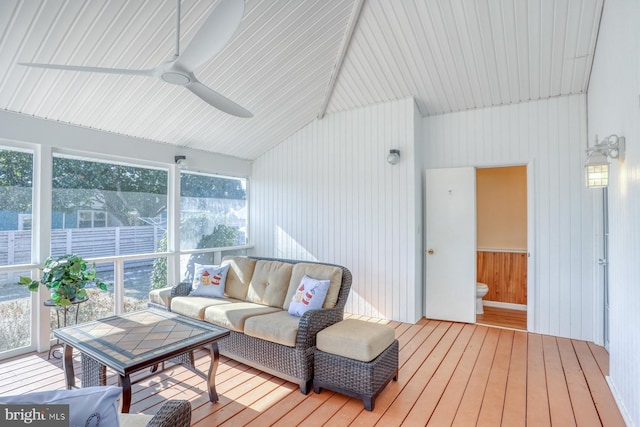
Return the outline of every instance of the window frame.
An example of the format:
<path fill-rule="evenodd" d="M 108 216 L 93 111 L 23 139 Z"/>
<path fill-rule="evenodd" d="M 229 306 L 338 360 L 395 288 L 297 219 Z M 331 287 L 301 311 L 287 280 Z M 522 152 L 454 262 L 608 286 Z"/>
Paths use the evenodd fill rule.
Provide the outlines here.
<path fill-rule="evenodd" d="M 48 137 L 44 139 L 34 138 L 33 142 L 22 142 L 0 138 L 0 149 L 29 152 L 33 157 L 32 174 L 32 228 L 31 262 L 27 264 L 0 266 L 0 272 L 30 272 L 34 279 L 40 278 L 42 262 L 51 254 L 53 158 L 62 157 L 81 160 L 163 170 L 168 173 L 167 192 L 167 232 L 170 240 L 175 238 L 179 247 L 180 183 L 181 170 L 173 163 L 173 155 L 166 157 L 171 159 L 165 162 L 156 152 L 150 156 L 157 160 L 141 160 L 138 154 L 142 148 L 125 143 L 118 151 L 121 155 L 117 156 L 104 152 L 102 145 L 96 143 L 91 152 L 83 150 L 88 146 L 85 141 L 69 139 L 52 143 Z M 202 175 L 243 180 L 245 185 L 246 221 L 246 245 L 221 248 L 182 251 L 174 244 L 169 244 L 166 252 L 95 258 L 86 258 L 87 262 L 106 263 L 113 263 L 115 274 L 114 280 L 114 306 L 117 315 L 123 312 L 124 278 L 125 262 L 146 257 L 167 257 L 167 281 L 174 282 L 180 278 L 180 256 L 201 252 L 213 252 L 218 260 L 222 258 L 223 252 L 253 249 L 250 238 L 250 170 L 245 174 L 219 173 L 209 170 L 209 166 L 225 168 L 225 163 L 214 161 L 200 169 L 192 168 L 188 172 Z M 47 351 L 52 342 L 49 321 L 49 316 L 43 315 L 43 304 L 48 298 L 47 292 L 34 292 L 30 294 L 31 306 L 31 342 L 29 346 L 0 353 L 0 360 L 33 351 Z M 109 146 L 118 149 L 118 143 Z M 238 163 L 239 170 L 245 167 Z"/>
<path fill-rule="evenodd" d="M 181 198 L 182 200 L 181 186 L 182 174 L 189 174 L 202 176 L 212 178 L 216 178 L 234 180 L 239 180 L 244 182 L 245 202 L 246 217 L 245 230 L 245 243 L 242 245 L 238 245 L 238 247 L 244 247 L 250 244 L 250 194 L 250 181 L 249 177 L 236 176 L 189 170 L 184 170 L 178 169 L 178 186 L 177 184 L 178 191 L 176 204 L 178 221 L 180 223 L 182 219 Z M 198 248 L 178 248 L 178 251 L 185 252 L 191 252 L 201 250 L 209 250 L 223 248 L 227 248 L 223 246 L 217 247 L 196 249 Z M 180 234 L 179 228 L 176 233 Z M 179 242 L 182 242 L 181 237 Z"/>
<path fill-rule="evenodd" d="M 103 228 L 108 226 L 108 212 L 106 211 L 86 209 L 82 209 L 77 211 L 76 210 L 77 216 L 77 223 L 76 221 L 77 228 Z M 91 223 L 89 227 L 83 227 L 80 225 L 81 221 L 87 221 L 81 219 L 81 214 L 91 213 Z M 104 225 L 97 226 L 95 225 L 96 221 L 96 214 L 104 214 L 105 218 L 104 219 Z"/>

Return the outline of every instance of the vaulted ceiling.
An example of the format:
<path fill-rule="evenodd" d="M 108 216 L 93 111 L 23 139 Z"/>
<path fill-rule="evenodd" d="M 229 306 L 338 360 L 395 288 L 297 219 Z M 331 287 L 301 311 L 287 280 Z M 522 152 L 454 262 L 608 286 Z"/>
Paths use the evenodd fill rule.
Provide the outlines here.
<path fill-rule="evenodd" d="M 579 93 L 587 91 L 603 0 L 246 0 L 245 15 L 235 36 L 213 59 L 196 69 L 195 75 L 204 83 L 254 113 L 253 119 L 237 118 L 216 110 L 184 89 L 153 78 L 27 68 L 16 63 L 31 62 L 139 69 L 150 68 L 171 59 L 175 51 L 175 0 L 1 0 L 0 5 L 0 108 L 44 118 L 253 160 L 318 117 L 366 105 L 413 96 L 423 116 Z M 182 0 L 180 45 L 186 47 L 218 0 Z"/>

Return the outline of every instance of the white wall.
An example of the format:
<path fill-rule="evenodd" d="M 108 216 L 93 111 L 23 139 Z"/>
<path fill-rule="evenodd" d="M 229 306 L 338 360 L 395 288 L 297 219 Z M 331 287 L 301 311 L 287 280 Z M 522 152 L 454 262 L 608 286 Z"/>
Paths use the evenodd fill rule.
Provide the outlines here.
<path fill-rule="evenodd" d="M 3 139 L 8 143 L 15 142 L 50 146 L 68 153 L 89 155 L 93 153 L 104 155 L 127 162 L 155 163 L 157 165 L 174 165 L 174 155 L 186 155 L 190 170 L 234 176 L 245 177 L 249 176 L 251 172 L 251 165 L 249 161 L 202 151 L 96 130 L 33 117 L 17 113 L 5 111 L 0 111 L 0 146 Z"/>
<path fill-rule="evenodd" d="M 614 134 L 625 136 L 627 148 L 624 162 L 612 161 L 613 171 L 608 192 L 610 239 L 609 267 L 610 291 L 610 382 L 629 425 L 640 426 L 640 210 L 640 26 L 640 2 L 633 0 L 607 0 L 605 4 L 588 93 L 589 141 L 593 142 L 596 134 L 601 138 Z"/>
<path fill-rule="evenodd" d="M 531 311 L 529 330 L 540 333 L 589 340 L 594 340 L 595 301 L 592 198 L 583 182 L 583 165 L 586 155 L 586 111 L 585 96 L 579 95 L 428 117 L 423 120 L 424 163 L 426 168 L 440 168 L 470 166 L 500 166 L 526 164 L 533 168 L 533 214 L 534 240 L 529 242 L 530 262 L 534 262 L 534 280 L 529 285 L 528 301 Z"/>
<path fill-rule="evenodd" d="M 325 116 L 322 120 L 316 120 L 256 160 L 253 165 L 251 185 L 251 239 L 255 246 L 254 253 L 259 255 L 337 263 L 348 267 L 353 275 L 352 293 L 345 309 L 350 313 L 414 322 L 422 316 L 422 291 L 420 218 L 421 202 L 419 188 L 420 170 L 418 166 L 420 159 L 414 152 L 418 112 L 412 98 Z M 388 151 L 393 148 L 401 150 L 401 161 L 393 167 L 386 162 Z"/>

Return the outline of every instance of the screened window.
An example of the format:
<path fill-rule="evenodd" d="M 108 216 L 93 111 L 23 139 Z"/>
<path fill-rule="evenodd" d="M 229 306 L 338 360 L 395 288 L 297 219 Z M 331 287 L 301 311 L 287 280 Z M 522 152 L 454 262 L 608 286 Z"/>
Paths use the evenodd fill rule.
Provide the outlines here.
<path fill-rule="evenodd" d="M 8 266 L 31 263 L 32 234 L 31 229 L 33 160 L 33 153 L 0 148 L 0 266 Z M 27 288 L 17 284 L 20 276 L 30 276 L 30 271 L 20 271 L 6 270 L 0 273 L 0 353 L 27 346 L 31 344 L 31 331 L 32 313 L 30 293 Z"/>
<path fill-rule="evenodd" d="M 32 235 L 31 231 L 32 195 L 33 159 L 32 153 L 4 149 L 0 149 L 0 265 L 27 264 L 31 262 L 31 245 Z M 25 218 L 29 218 L 29 220 L 25 228 Z"/>
<path fill-rule="evenodd" d="M 164 170 L 62 157 L 53 157 L 52 236 L 51 251 L 54 256 L 73 253 L 86 258 L 155 252 L 159 242 L 166 229 L 167 193 L 168 172 Z"/>
<path fill-rule="evenodd" d="M 247 208 L 246 179 L 182 172 L 181 177 L 180 230 L 181 249 L 216 248 L 243 245 L 247 243 Z"/>
<path fill-rule="evenodd" d="M 52 230 L 51 251 L 53 256 L 74 253 L 85 258 L 91 258 L 156 252 L 165 235 L 166 229 L 168 171 L 131 165 L 126 165 L 55 156 L 53 160 Z M 131 310 L 146 304 L 152 278 L 160 274 L 166 277 L 166 268 L 158 266 L 155 257 L 125 263 L 124 276 L 124 304 Z M 88 318 L 95 318 L 114 313 L 112 289 L 107 293 L 92 289 L 92 297 L 82 308 Z M 96 264 L 97 276 L 112 284 L 115 278 L 113 262 Z M 166 287 L 166 280 L 160 284 Z"/>

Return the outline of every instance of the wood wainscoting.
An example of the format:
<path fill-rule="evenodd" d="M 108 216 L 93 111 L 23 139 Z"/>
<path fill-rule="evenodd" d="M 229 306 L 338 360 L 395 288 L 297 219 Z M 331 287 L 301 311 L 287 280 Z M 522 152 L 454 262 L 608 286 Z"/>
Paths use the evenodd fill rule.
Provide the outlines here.
<path fill-rule="evenodd" d="M 527 304 L 527 252 L 521 252 L 493 251 L 483 250 L 477 250 L 477 281 L 488 285 L 489 291 L 483 300 L 525 305 Z"/>

